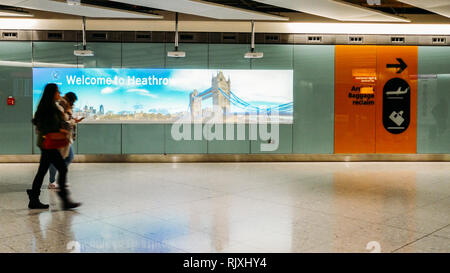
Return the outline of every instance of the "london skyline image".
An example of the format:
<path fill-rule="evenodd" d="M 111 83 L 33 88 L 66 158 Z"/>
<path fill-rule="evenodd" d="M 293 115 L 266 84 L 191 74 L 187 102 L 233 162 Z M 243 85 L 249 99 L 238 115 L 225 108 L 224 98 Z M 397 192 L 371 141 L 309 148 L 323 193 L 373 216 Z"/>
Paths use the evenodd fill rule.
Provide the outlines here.
<path fill-rule="evenodd" d="M 265 114 L 272 112 L 280 113 L 280 122 L 285 123 L 292 123 L 293 81 L 293 70 L 227 70 L 205 69 L 144 69 L 60 68 L 33 68 L 33 107 L 35 111 L 45 85 L 51 82 L 58 84 L 62 95 L 68 92 L 75 92 L 79 98 L 74 107 L 74 117 L 85 117 L 87 122 L 148 122 L 152 123 L 169 122 L 174 122 L 182 116 L 190 115 L 195 120 L 207 118 L 214 111 L 220 110 L 227 121 L 248 122 L 248 116 Z M 243 121 L 239 116 L 247 116 Z"/>

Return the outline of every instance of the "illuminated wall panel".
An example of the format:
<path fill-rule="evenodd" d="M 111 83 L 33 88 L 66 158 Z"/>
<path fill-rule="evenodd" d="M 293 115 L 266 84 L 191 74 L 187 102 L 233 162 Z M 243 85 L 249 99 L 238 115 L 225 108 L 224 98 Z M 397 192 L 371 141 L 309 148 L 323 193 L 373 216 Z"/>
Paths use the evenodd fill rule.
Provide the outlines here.
<path fill-rule="evenodd" d="M 376 112 L 374 96 L 376 91 L 375 86 L 377 51 L 376 46 L 336 46 L 335 57 L 335 153 L 375 153 L 375 122 Z"/>
<path fill-rule="evenodd" d="M 377 68 L 378 72 L 376 104 L 376 153 L 416 153 L 417 123 L 417 56 L 418 48 L 414 46 L 379 46 L 377 49 Z"/>
<path fill-rule="evenodd" d="M 416 153 L 417 111 L 417 47 L 411 46 L 336 46 L 335 79 L 335 153 Z"/>

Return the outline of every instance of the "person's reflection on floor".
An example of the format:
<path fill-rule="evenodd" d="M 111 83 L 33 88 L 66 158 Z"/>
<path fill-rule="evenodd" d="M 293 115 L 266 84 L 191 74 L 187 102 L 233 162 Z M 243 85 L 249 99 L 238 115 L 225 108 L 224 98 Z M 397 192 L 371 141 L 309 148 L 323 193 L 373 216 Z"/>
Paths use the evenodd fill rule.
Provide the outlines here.
<path fill-rule="evenodd" d="M 74 232 L 72 231 L 73 218 L 80 214 L 76 211 L 60 211 L 57 213 L 52 214 L 52 217 L 49 226 L 53 227 L 53 229 L 60 230 L 64 230 L 64 238 L 63 240 L 67 242 L 67 244 L 71 243 L 76 241 Z M 56 204 L 58 199 L 56 191 L 52 191 L 49 195 L 49 199 L 51 204 Z M 67 245 L 64 252 L 73 252 L 71 251 L 78 252 L 83 249 L 71 249 L 71 246 Z"/>
<path fill-rule="evenodd" d="M 75 242 L 75 236 L 72 230 L 71 230 L 73 219 L 78 213 L 74 211 L 30 211 L 27 217 L 27 222 L 32 232 L 31 235 L 31 241 L 26 252 L 50 252 L 63 253 L 75 251 L 75 252 L 79 252 L 83 249 L 74 249 L 68 246 L 71 242 Z M 56 198 L 55 193 L 50 193 L 49 195 L 50 203 L 54 203 Z"/>
<path fill-rule="evenodd" d="M 34 219 L 39 219 L 40 215 L 43 211 L 29 211 L 27 218 L 27 223 L 29 227 L 32 232 L 31 236 L 32 236 L 30 245 L 26 246 L 30 248 L 25 251 L 26 252 L 30 252 L 34 253 L 39 252 L 42 247 L 42 243 L 45 241 L 45 237 L 43 233 L 44 231 L 40 225 L 40 221 L 35 222 L 37 221 Z"/>
<path fill-rule="evenodd" d="M 441 97 L 438 102 L 433 108 L 432 110 L 432 114 L 436 122 L 436 131 L 437 137 L 439 137 L 446 133 L 448 121 L 448 105 L 447 100 L 445 97 Z"/>

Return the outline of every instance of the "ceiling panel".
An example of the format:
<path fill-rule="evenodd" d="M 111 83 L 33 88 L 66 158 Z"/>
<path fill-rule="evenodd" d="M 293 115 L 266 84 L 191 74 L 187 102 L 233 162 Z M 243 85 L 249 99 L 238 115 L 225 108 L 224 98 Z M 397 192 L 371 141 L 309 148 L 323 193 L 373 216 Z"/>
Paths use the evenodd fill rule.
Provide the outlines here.
<path fill-rule="evenodd" d="M 28 13 L 23 12 L 19 12 L 8 10 L 0 10 L 0 17 L 33 17 L 33 15 Z"/>
<path fill-rule="evenodd" d="M 346 2 L 329 0 L 313 0 L 315 1 L 307 0 L 254 0 L 257 2 L 281 7 L 315 15 L 330 18 L 341 21 L 350 21 L 373 22 L 410 22 L 410 20 L 400 17 L 352 4 Z"/>
<path fill-rule="evenodd" d="M 414 6 L 418 7 L 422 9 L 427 10 L 446 17 L 450 18 L 450 0 L 397 0 L 400 2 Z"/>
<path fill-rule="evenodd" d="M 18 3 L 23 2 L 23 0 L 1 0 L 0 3 L 0 4 L 5 5 L 13 6 Z"/>
<path fill-rule="evenodd" d="M 280 21 L 288 20 L 288 18 L 244 9 L 232 7 L 214 3 L 197 0 L 115 0 L 115 1 L 129 4 L 147 7 L 188 14 L 224 20 L 257 20 Z"/>
<path fill-rule="evenodd" d="M 150 14 L 139 13 L 101 7 L 88 5 L 81 5 L 77 6 L 69 5 L 64 2 L 53 1 L 47 0 L 0 0 L 0 5 L 5 5 L 24 8 L 40 10 L 66 14 L 82 16 L 96 18 L 117 18 L 148 19 L 159 19 L 163 18 L 162 16 Z"/>

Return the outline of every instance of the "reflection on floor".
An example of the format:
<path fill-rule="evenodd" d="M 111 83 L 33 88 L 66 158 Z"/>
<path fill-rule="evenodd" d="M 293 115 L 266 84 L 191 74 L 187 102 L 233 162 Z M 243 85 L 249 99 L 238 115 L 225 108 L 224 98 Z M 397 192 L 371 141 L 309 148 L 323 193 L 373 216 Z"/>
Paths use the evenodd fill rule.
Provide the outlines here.
<path fill-rule="evenodd" d="M 0 252 L 239 252 L 412 252 L 450 252 L 450 163 L 201 163 L 173 164 L 73 164 L 70 168 L 69 180 L 74 199 L 83 202 L 83 206 L 75 211 L 62 212 L 55 191 L 42 189 L 41 200 L 51 204 L 50 210 L 28 211 L 25 189 L 29 186 L 37 168 L 37 164 L 0 164 Z"/>

